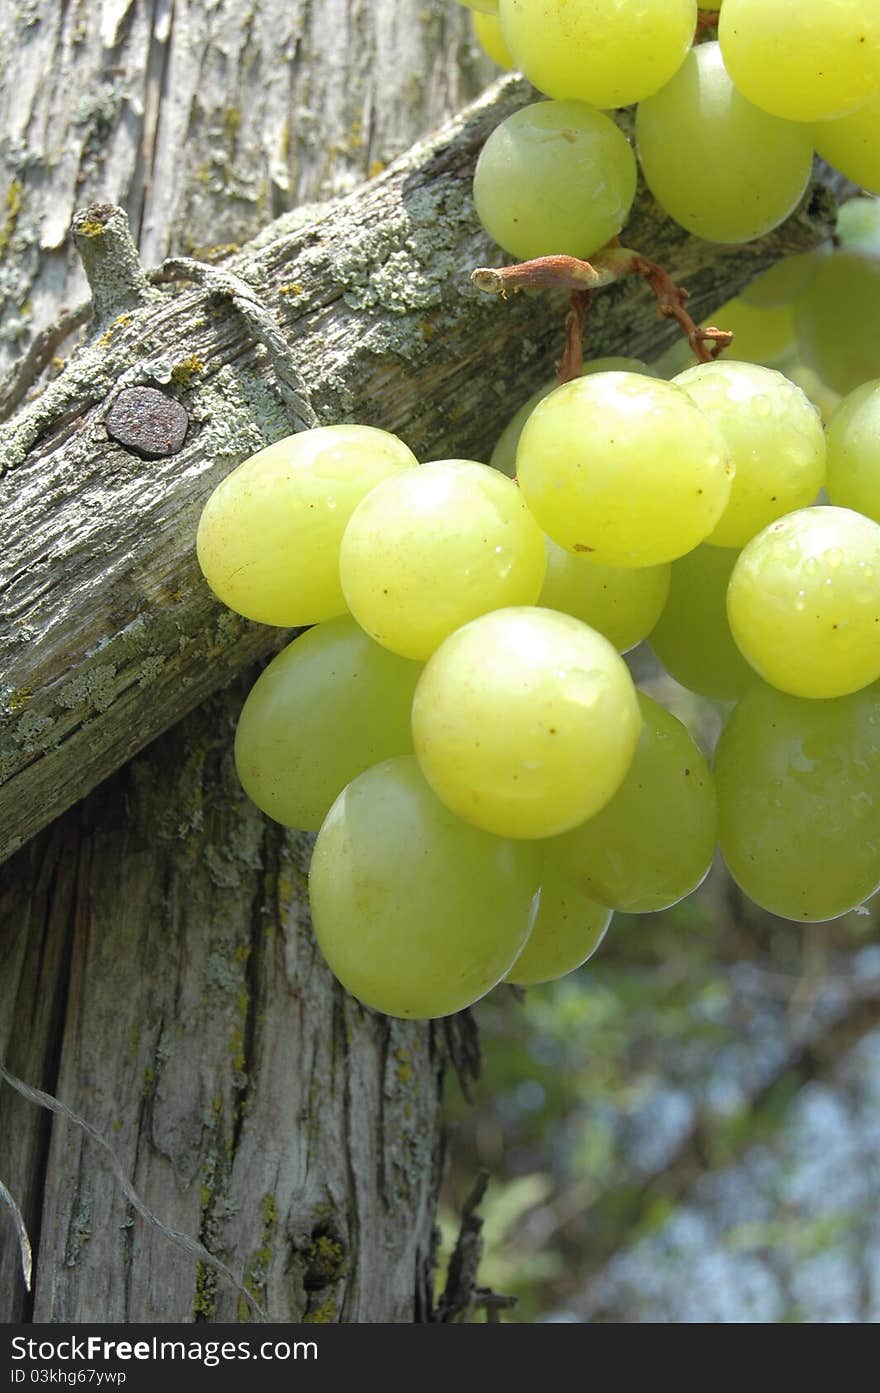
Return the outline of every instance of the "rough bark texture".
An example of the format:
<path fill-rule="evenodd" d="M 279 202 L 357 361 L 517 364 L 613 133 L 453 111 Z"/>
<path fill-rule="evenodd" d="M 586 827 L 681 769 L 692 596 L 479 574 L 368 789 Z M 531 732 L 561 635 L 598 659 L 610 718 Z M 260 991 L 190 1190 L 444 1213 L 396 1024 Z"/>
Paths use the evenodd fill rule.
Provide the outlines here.
<path fill-rule="evenodd" d="M 166 1225 L 195 1236 L 224 1258 L 274 1320 L 411 1320 L 430 1305 L 430 1252 L 437 1164 L 437 1112 L 445 1055 L 442 1030 L 383 1019 L 361 1008 L 336 985 L 313 945 L 304 904 L 310 838 L 282 835 L 240 797 L 232 764 L 233 702 L 225 695 L 187 721 L 16 858 L 5 881 L 0 956 L 0 1047 L 12 1072 L 48 1086 L 108 1137 L 141 1196 Z M 91 1142 L 69 1124 L 57 1124 L 7 1090 L 0 1099 L 4 1175 L 26 1210 L 38 1248 L 33 1317 L 45 1320 L 238 1318 L 249 1314 L 240 1294 L 135 1217 Z M 4 1214 L 0 1290 L 19 1297 L 5 1318 L 21 1309 L 13 1232 Z"/>
<path fill-rule="evenodd" d="M 141 1195 L 165 1223 L 198 1237 L 240 1273 L 274 1319 L 361 1320 L 426 1318 L 440 1151 L 438 1100 L 449 1031 L 388 1022 L 345 1000 L 313 953 L 303 896 L 307 843 L 269 827 L 246 803 L 230 769 L 231 733 L 244 688 L 221 694 L 28 845 L 0 871 L 0 1051 L 11 1071 L 55 1093 L 109 1136 Z M 477 91 L 481 71 L 467 39 L 467 17 L 457 4 L 336 0 L 207 4 L 62 5 L 53 0 L 14 0 L 0 13 L 0 71 L 12 76 L 0 93 L 0 150 L 10 162 L 2 236 L 3 337 L 12 354 L 83 293 L 68 233 L 73 208 L 103 199 L 127 205 L 147 265 L 171 251 L 191 252 L 251 236 L 274 212 L 348 187 L 440 121 Z M 239 1295 L 130 1214 L 97 1151 L 78 1132 L 0 1086 L 0 1173 L 18 1199 L 36 1244 L 36 1287 L 29 1299 L 21 1282 L 13 1225 L 0 1212 L 0 1320 L 187 1320 L 247 1316 Z M 246 363 L 225 377 L 228 410 L 232 393 L 279 423 L 279 405 Z M 129 720 L 138 725 L 151 701 L 146 690 Z M 110 474 L 102 508 L 117 498 Z M 179 578 L 168 572 L 168 603 Z"/>
<path fill-rule="evenodd" d="M 35 332 L 56 320 L 59 306 L 77 304 L 86 284 L 69 238 L 73 211 L 96 198 L 120 203 L 126 209 L 146 265 L 158 264 L 170 251 L 200 256 L 251 238 L 259 227 L 295 205 L 340 193 L 378 170 L 475 93 L 490 65 L 476 56 L 466 13 L 452 0 L 224 0 L 105 0 L 94 6 L 82 0 L 8 0 L 0 14 L 0 71 L 9 75 L 0 89 L 0 374 L 19 354 Z"/>

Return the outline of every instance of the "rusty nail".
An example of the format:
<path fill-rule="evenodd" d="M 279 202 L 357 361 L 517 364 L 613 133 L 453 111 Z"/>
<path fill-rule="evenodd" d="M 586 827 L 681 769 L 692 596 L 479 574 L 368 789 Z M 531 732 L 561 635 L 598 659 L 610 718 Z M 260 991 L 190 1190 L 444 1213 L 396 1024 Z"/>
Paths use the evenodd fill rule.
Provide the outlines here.
<path fill-rule="evenodd" d="M 141 386 L 128 388 L 120 392 L 105 416 L 105 426 L 109 436 L 130 451 L 146 459 L 158 459 L 176 454 L 183 446 L 189 423 L 188 413 L 181 403 L 155 388 Z"/>

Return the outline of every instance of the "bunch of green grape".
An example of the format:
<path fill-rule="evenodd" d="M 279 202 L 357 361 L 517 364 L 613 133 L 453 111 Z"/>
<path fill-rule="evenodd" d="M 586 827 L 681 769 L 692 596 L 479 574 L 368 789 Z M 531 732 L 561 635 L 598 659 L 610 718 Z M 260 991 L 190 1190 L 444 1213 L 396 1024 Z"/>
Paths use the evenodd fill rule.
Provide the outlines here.
<path fill-rule="evenodd" d="M 500 66 L 520 68 L 546 100 L 533 103 L 501 123 L 486 143 L 475 176 L 475 202 L 487 231 L 504 249 L 521 260 L 561 253 L 587 259 L 623 229 L 636 188 L 636 154 L 607 112 L 634 103 L 637 156 L 646 183 L 663 209 L 688 231 L 706 240 L 733 245 L 768 233 L 793 211 L 808 185 L 814 150 L 864 190 L 880 193 L 880 7 L 875 0 L 731 0 L 709 7 L 717 17 L 717 40 L 698 42 L 698 0 L 463 0 L 473 8 L 476 37 Z"/>
<path fill-rule="evenodd" d="M 597 949 L 615 910 L 636 914 L 668 909 L 703 883 L 719 846 L 734 879 L 765 910 L 803 923 L 830 919 L 858 907 L 880 887 L 880 362 L 854 357 L 828 429 L 794 373 L 735 354 L 701 365 L 600 359 L 563 386 L 549 384 L 514 413 L 488 464 L 466 458 L 419 462 L 400 438 L 370 426 L 334 425 L 301 432 L 261 450 L 222 481 L 206 504 L 196 538 L 200 565 L 216 597 L 250 620 L 303 631 L 260 674 L 236 729 L 235 760 L 243 787 L 260 809 L 283 825 L 317 832 L 308 887 L 316 939 L 333 973 L 364 1004 L 391 1015 L 429 1019 L 465 1008 L 502 981 L 531 986 L 574 970 Z M 636 184 L 631 146 L 602 108 L 636 100 L 642 168 L 662 204 L 700 236 L 746 241 L 783 219 L 800 196 L 812 161 L 814 121 L 836 131 L 853 118 L 837 104 L 855 27 L 863 33 L 849 91 L 861 113 L 880 84 L 880 7 L 852 0 L 825 0 L 841 52 L 804 107 L 797 92 L 816 49 L 804 24 L 821 0 L 724 0 L 718 43 L 693 46 L 694 0 L 479 0 L 519 63 L 550 100 L 523 109 L 492 134 L 476 169 L 475 202 L 488 228 L 512 255 L 590 254 L 622 228 Z M 761 313 L 792 305 L 824 346 L 822 277 L 843 258 L 878 256 L 871 215 L 854 215 L 846 247 L 781 263 L 735 302 Z M 674 679 L 720 706 L 727 719 L 711 767 L 685 726 L 635 685 L 623 654 L 645 639 Z M 675 191 L 692 149 L 724 168 L 716 191 L 710 164 L 692 224 Z M 775 53 L 796 9 L 801 28 L 788 56 Z M 830 394 L 843 379 L 813 366 Z"/>
<path fill-rule="evenodd" d="M 799 387 L 771 368 L 735 361 L 696 366 L 669 383 L 632 369 L 591 372 L 544 395 L 526 418 L 515 447 L 517 482 L 479 461 L 447 460 L 419 464 L 399 438 L 369 427 L 330 426 L 290 436 L 244 462 L 213 492 L 200 521 L 197 554 L 218 598 L 246 617 L 286 627 L 312 626 L 268 665 L 246 700 L 235 741 L 242 785 L 261 809 L 285 825 L 318 830 L 310 881 L 313 922 L 324 956 L 343 984 L 368 1005 L 398 1016 L 439 1016 L 470 1004 L 502 979 L 533 984 L 574 969 L 595 949 L 615 908 L 637 913 L 667 908 L 701 884 L 719 841 L 734 876 L 760 905 L 798 920 L 827 919 L 859 905 L 880 883 L 880 385 L 867 383 L 843 403 L 826 440 L 818 414 Z M 648 636 L 670 672 L 695 691 L 737 703 L 716 754 L 716 780 L 684 725 L 635 687 L 620 653 Z M 833 504 L 810 506 L 825 482 Z"/>

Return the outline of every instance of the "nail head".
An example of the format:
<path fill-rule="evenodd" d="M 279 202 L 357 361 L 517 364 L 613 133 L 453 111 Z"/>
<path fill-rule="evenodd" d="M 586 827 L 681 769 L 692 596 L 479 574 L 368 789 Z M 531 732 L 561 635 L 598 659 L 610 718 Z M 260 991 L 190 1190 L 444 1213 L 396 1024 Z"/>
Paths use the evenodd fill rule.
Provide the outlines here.
<path fill-rule="evenodd" d="M 120 392 L 105 416 L 105 426 L 109 435 L 128 450 L 146 459 L 158 459 L 176 454 L 183 446 L 189 423 L 188 414 L 181 403 L 155 388 L 142 386 L 127 388 Z"/>

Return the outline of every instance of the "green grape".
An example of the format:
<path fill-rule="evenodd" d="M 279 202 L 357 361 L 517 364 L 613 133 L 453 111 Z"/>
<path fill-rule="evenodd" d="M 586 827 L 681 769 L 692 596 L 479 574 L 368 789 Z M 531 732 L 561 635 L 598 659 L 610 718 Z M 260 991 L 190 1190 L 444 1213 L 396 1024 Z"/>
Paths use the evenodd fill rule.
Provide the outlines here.
<path fill-rule="evenodd" d="M 733 342 L 724 352 L 724 359 L 754 363 L 767 366 L 778 363 L 791 353 L 796 344 L 795 315 L 793 306 L 757 307 L 748 303 L 741 298 L 735 298 L 720 307 L 711 317 L 710 324 L 733 333 Z"/>
<path fill-rule="evenodd" d="M 484 14 L 498 16 L 499 0 L 460 0 L 460 3 L 471 9 L 472 11 Z"/>
<path fill-rule="evenodd" d="M 516 64 L 505 43 L 496 11 L 482 13 L 475 11 L 472 15 L 472 24 L 475 38 L 486 55 L 501 68 L 507 70 L 515 68 Z"/>
<path fill-rule="evenodd" d="M 817 153 L 854 183 L 874 193 L 880 193 L 880 94 L 876 94 L 857 110 L 844 117 L 817 125 L 814 136 Z"/>
<path fill-rule="evenodd" d="M 789 305 L 801 295 L 809 284 L 824 253 L 819 250 L 784 257 L 749 283 L 741 293 L 741 298 L 744 303 L 759 309 L 769 309 Z"/>
<path fill-rule="evenodd" d="M 523 426 L 536 405 L 560 385 L 554 378 L 531 395 L 516 412 L 500 435 L 490 459 L 491 466 L 512 478 L 515 474 L 515 460 L 517 447 Z M 641 360 L 621 357 L 608 357 L 593 360 L 585 364 L 581 375 L 590 375 L 597 372 L 614 371 L 627 371 L 652 376 L 656 375 Z"/>
<path fill-rule="evenodd" d="M 734 568 L 728 590 L 728 617 L 734 638 L 749 663 L 768 683 L 792 695 L 809 698 L 835 698 L 861 689 L 880 677 L 880 525 L 849 509 L 825 506 L 802 509 L 771 524 L 744 548 Z"/>
<path fill-rule="evenodd" d="M 840 242 L 844 248 L 851 248 L 880 255 L 880 198 L 869 196 L 854 197 L 838 209 L 836 231 Z"/>
<path fill-rule="evenodd" d="M 390 653 L 367 637 L 351 617 L 345 615 L 313 627 L 278 654 L 258 678 L 243 707 L 236 731 L 235 758 L 239 778 L 246 793 L 263 812 L 286 826 L 317 831 L 337 795 L 355 777 L 374 764 L 391 757 L 412 752 L 411 705 L 421 666 Z"/>
<path fill-rule="evenodd" d="M 627 139 L 608 116 L 574 101 L 532 103 L 509 116 L 491 133 L 478 158 L 474 179 L 474 196 L 477 212 L 488 234 L 505 250 L 520 260 L 561 253 L 586 259 L 619 233 L 628 215 L 635 194 L 637 175 L 635 158 Z"/>
<path fill-rule="evenodd" d="M 831 419 L 841 400 L 840 395 L 825 384 L 815 371 L 795 356 L 785 362 L 783 370 L 786 377 L 799 386 L 818 410 L 822 419 L 826 423 Z"/>
<path fill-rule="evenodd" d="M 755 681 L 755 674 L 740 653 L 731 635 L 726 612 L 727 587 L 738 555 L 733 551 L 705 544 L 672 564 L 670 593 L 665 609 L 650 637 L 651 646 L 671 676 L 685 687 L 710 699 L 732 701 L 744 694 Z"/>
<path fill-rule="evenodd" d="M 517 478 L 528 506 L 547 535 L 564 547 L 605 565 L 638 567 L 664 563 L 692 549 L 714 529 L 730 497 L 733 468 L 720 433 L 679 387 L 630 373 L 605 373 L 579 378 L 558 388 L 535 408 L 522 430 L 517 455 Z"/>
<path fill-rule="evenodd" d="M 722 433 L 735 467 L 732 491 L 724 513 L 707 540 L 717 546 L 739 548 L 778 517 L 813 502 L 825 480 L 826 439 L 818 412 L 802 391 L 778 371 L 744 362 L 716 361 L 691 368 L 674 379 Z"/>
<path fill-rule="evenodd" d="M 861 105 L 880 85 L 880 12 L 874 0 L 727 0 L 719 24 L 719 39 L 731 77 L 746 98 L 764 110 L 792 122 L 815 122 L 846 114 Z"/>
<path fill-rule="evenodd" d="M 866 381 L 880 376 L 880 339 L 876 327 L 880 320 L 880 256 L 854 248 L 838 250 L 822 262 L 808 288 L 795 307 L 795 320 L 801 357 L 830 386 L 844 396 Z"/>
<path fill-rule="evenodd" d="M 876 686 L 833 701 L 803 701 L 758 683 L 734 710 L 717 746 L 714 767 L 719 807 L 720 844 L 727 865 L 740 887 L 761 907 L 786 919 L 811 922 L 834 918 L 862 904 L 880 885 L 880 691 Z"/>
<path fill-rule="evenodd" d="M 413 705 L 414 747 L 422 769 L 437 796 L 462 818 L 499 836 L 546 838 L 566 830 L 595 813 L 617 790 L 633 756 L 641 721 L 635 690 L 624 662 L 605 638 L 570 616 L 533 606 L 494 611 L 469 623 L 446 640 L 428 662 L 418 684 Z"/>
<path fill-rule="evenodd" d="M 670 587 L 670 568 L 669 564 L 638 568 L 616 568 L 599 565 L 588 558 L 566 551 L 547 537 L 547 574 L 537 603 L 542 607 L 569 614 L 598 631 L 622 653 L 631 649 L 651 632 L 664 608 Z"/>
<path fill-rule="evenodd" d="M 500 0 L 499 14 L 504 36 L 518 66 L 538 89 L 554 99 L 571 99 L 604 109 L 629 105 L 658 90 L 670 80 L 683 61 L 692 42 L 697 18 L 697 0 L 546 0 L 538 5 L 532 0 Z"/>
<path fill-rule="evenodd" d="M 548 859 L 543 862 L 540 902 L 536 919 L 525 947 L 508 974 L 506 980 L 519 986 L 531 986 L 557 979 L 579 967 L 593 955 L 603 940 L 612 918 L 612 911 L 590 899 L 578 881 Z"/>
<path fill-rule="evenodd" d="M 718 43 L 709 42 L 692 49 L 682 67 L 668 85 L 638 106 L 636 126 L 638 153 L 648 187 L 669 215 L 689 231 L 711 242 L 738 243 L 757 238 L 778 225 L 793 211 L 807 186 L 812 166 L 812 138 L 808 128 L 781 121 L 752 105 L 737 91 L 726 72 Z"/>
<path fill-rule="evenodd" d="M 217 486 L 203 509 L 197 535 L 197 558 L 210 588 L 225 605 L 252 620 L 282 627 L 309 625 L 346 612 L 338 572 L 339 547 L 347 522 L 358 503 L 378 482 L 400 470 L 416 467 L 418 462 L 401 440 L 385 431 L 363 426 L 337 425 L 300 432 L 279 441 L 244 461 Z"/>
<path fill-rule="evenodd" d="M 413 757 L 403 756 L 373 767 L 350 783 L 333 804 L 316 840 L 308 882 L 314 934 L 328 965 L 345 988 L 366 1005 L 390 1015 L 418 1019 L 442 1016 L 466 1008 L 497 984 L 511 968 L 529 934 L 537 908 L 540 862 L 535 847 L 494 837 L 456 818 L 429 790 Z"/>
<path fill-rule="evenodd" d="M 339 567 L 343 593 L 354 617 L 378 643 L 408 658 L 425 659 L 459 626 L 492 609 L 536 602 L 546 570 L 545 540 L 514 483 L 488 466 L 470 461 L 449 460 L 423 464 L 418 470 L 404 471 L 378 485 L 356 508 L 342 538 Z"/>
<path fill-rule="evenodd" d="M 828 468 L 827 491 L 831 503 L 855 510 L 880 523 L 880 379 L 863 384 L 843 400 L 831 420 L 828 430 Z"/>
<path fill-rule="evenodd" d="M 697 888 L 710 869 L 717 840 L 716 798 L 712 777 L 705 759 L 683 724 L 656 702 L 640 693 L 638 698 L 643 720 L 636 752 L 625 779 L 607 805 L 585 823 L 547 845 L 544 862 L 558 866 L 574 878 L 592 898 L 614 909 L 637 914 L 667 909 Z"/>

